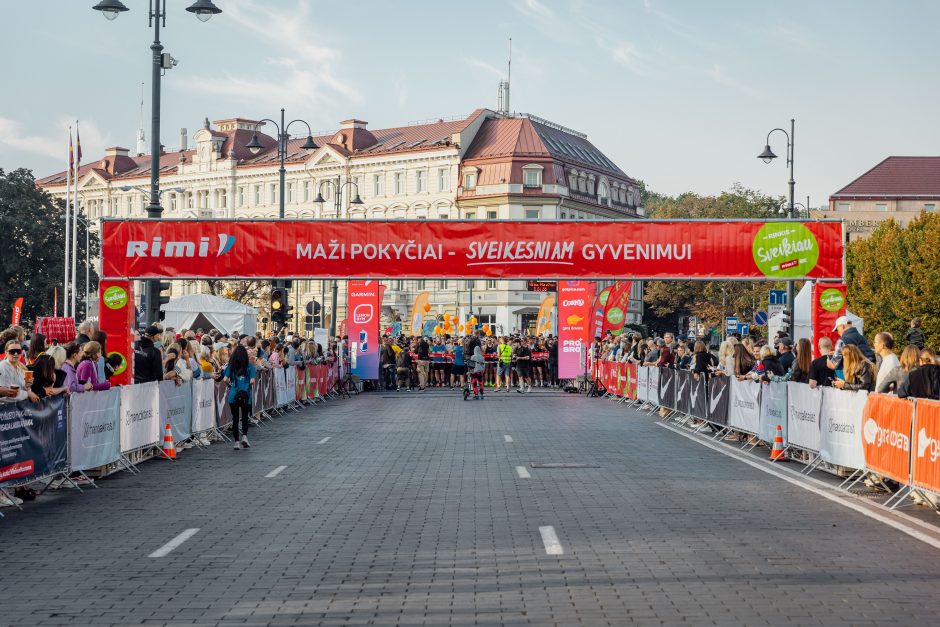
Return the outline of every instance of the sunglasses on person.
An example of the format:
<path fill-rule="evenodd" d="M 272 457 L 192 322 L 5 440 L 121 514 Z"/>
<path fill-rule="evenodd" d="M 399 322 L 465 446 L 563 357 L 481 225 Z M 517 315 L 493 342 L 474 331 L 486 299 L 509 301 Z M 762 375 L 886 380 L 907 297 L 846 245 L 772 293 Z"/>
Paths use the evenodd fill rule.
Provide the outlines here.
<path fill-rule="evenodd" d="M 20 348 L 12 348 L 7 350 L 7 353 L 13 355 L 17 355 L 22 354 L 22 349 Z"/>

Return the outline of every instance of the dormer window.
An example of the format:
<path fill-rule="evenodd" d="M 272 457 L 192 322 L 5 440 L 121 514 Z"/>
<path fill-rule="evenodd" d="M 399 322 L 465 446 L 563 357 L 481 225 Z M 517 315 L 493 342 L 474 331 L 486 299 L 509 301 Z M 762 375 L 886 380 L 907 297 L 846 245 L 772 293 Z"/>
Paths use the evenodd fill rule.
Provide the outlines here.
<path fill-rule="evenodd" d="M 530 164 L 523 166 L 524 187 L 529 188 L 540 188 L 542 185 L 542 181 L 543 167 L 536 164 Z"/>
<path fill-rule="evenodd" d="M 464 188 L 467 190 L 474 190 L 476 186 L 477 176 L 476 172 L 467 172 L 464 176 Z"/>

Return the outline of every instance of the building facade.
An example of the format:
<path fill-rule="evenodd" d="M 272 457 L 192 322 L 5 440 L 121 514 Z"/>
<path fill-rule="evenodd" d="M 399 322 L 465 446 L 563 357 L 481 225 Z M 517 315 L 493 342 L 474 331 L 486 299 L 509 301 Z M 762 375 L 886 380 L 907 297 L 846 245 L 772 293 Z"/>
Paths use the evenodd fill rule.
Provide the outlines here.
<path fill-rule="evenodd" d="M 813 211 L 813 217 L 826 218 L 840 218 L 845 220 L 848 240 L 866 237 L 884 221 L 891 219 L 904 226 L 925 212 L 936 212 L 940 206 L 940 157 L 915 157 L 893 156 L 887 158 L 838 191 L 830 196 L 827 211 Z"/>
<path fill-rule="evenodd" d="M 639 186 L 588 141 L 584 135 L 533 116 L 478 109 L 466 117 L 435 120 L 393 128 L 370 130 L 364 120 L 344 120 L 337 131 L 315 137 L 316 149 L 303 150 L 304 139 L 289 140 L 286 160 L 285 215 L 288 219 L 551 220 L 623 219 L 644 217 Z M 264 123 L 242 117 L 208 122 L 193 135 L 190 148 L 185 128 L 181 130 L 179 150 L 160 154 L 163 217 L 179 219 L 276 219 L 279 211 L 279 161 L 275 138 L 263 132 Z M 533 327 L 538 304 L 546 294 L 527 290 L 526 281 L 478 280 L 469 277 L 464 280 L 388 280 L 382 316 L 385 322 L 408 321 L 416 293 L 428 290 L 432 307 L 441 315 L 472 311 L 482 323 L 492 324 L 501 333 Z M 148 201 L 150 157 L 113 146 L 96 162 L 82 165 L 78 177 L 79 206 L 91 221 L 107 217 L 144 218 Z M 294 327 L 304 331 L 304 305 L 317 301 L 326 316 L 319 323 L 328 327 L 333 311 L 331 281 L 296 280 L 290 297 L 296 302 Z M 40 179 L 37 184 L 54 196 L 65 198 L 66 172 Z M 173 297 L 207 290 L 204 283 L 173 281 Z M 339 281 L 336 320 L 345 319 L 345 284 Z M 641 322 L 642 302 L 633 302 L 627 322 Z M 256 134 L 262 148 L 252 151 L 246 147 Z M 268 302 L 253 303 L 264 311 Z"/>

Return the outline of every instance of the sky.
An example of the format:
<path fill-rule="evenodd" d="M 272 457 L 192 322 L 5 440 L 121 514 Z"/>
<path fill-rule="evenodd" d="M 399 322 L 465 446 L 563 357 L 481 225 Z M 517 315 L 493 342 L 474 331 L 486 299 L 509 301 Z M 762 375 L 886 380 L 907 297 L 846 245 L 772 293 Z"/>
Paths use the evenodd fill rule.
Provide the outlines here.
<path fill-rule="evenodd" d="M 508 40 L 512 38 L 511 107 L 581 131 L 628 174 L 657 192 L 716 194 L 736 183 L 773 195 L 786 195 L 788 174 L 783 158 L 768 165 L 757 159 L 769 131 L 796 118 L 795 171 L 797 201 L 815 206 L 889 155 L 939 155 L 940 58 L 935 47 L 940 1 L 808 0 L 481 0 L 471 3 L 448 1 L 214 0 L 224 12 L 204 24 L 184 10 L 192 0 L 169 0 L 167 24 L 160 37 L 179 65 L 163 77 L 162 139 L 169 150 L 178 149 L 180 127 L 189 128 L 189 138 L 208 119 L 278 117 L 281 106 L 317 131 L 332 131 L 351 116 L 369 121 L 371 129 L 466 114 L 481 106 L 496 109 L 498 84 L 506 75 Z M 0 93 L 0 169 L 27 167 L 40 177 L 66 168 L 69 124 L 79 119 L 85 163 L 101 156 L 106 146 L 134 148 L 141 117 L 141 83 L 144 87 L 143 125 L 150 145 L 150 30 L 145 0 L 123 0 L 130 10 L 111 23 L 91 8 L 97 0 L 37 0 L 4 6 L 4 88 Z M 776 155 L 786 155 L 786 137 L 774 132 L 770 143 Z"/>

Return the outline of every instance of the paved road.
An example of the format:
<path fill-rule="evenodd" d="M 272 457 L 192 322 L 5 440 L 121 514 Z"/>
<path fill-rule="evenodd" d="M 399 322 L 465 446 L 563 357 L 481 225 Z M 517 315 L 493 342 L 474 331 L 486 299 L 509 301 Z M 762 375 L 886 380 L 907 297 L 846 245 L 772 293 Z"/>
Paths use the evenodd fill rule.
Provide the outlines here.
<path fill-rule="evenodd" d="M 252 432 L 253 449 L 236 452 L 223 445 L 185 453 L 179 463 L 149 462 L 138 477 L 125 474 L 103 481 L 98 491 L 60 493 L 0 522 L 0 625 L 445 625 L 619 625 L 623 624 L 758 625 L 930 625 L 940 613 L 940 551 L 862 515 L 656 426 L 653 420 L 606 401 L 561 394 L 504 395 L 466 404 L 452 393 L 369 394 L 311 409 Z M 162 559 L 147 556 L 190 528 L 200 530 Z M 553 527 L 562 555 L 548 555 L 539 527 Z M 531 463 L 588 463 L 589 468 L 536 468 Z M 288 466 L 272 479 L 264 477 L 280 466 Z M 518 465 L 531 475 L 521 479 Z"/>

